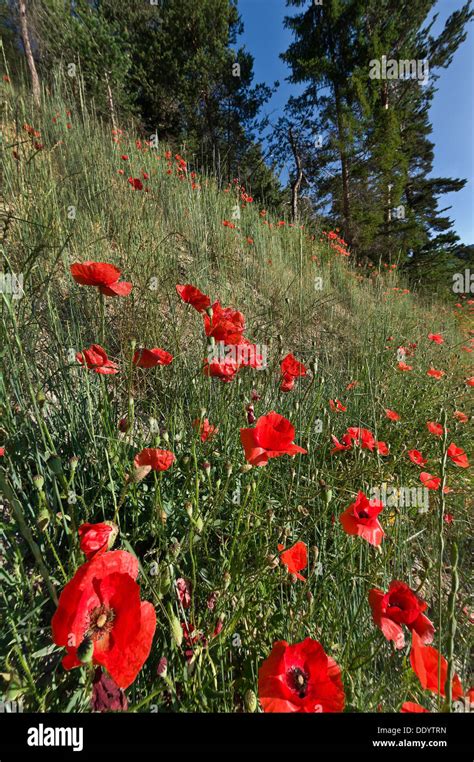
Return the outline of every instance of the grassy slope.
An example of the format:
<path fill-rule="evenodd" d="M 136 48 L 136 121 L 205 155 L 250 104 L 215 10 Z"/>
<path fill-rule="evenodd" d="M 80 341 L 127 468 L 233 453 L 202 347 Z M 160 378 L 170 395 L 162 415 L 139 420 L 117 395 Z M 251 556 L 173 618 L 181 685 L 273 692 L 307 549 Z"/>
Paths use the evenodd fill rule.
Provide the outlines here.
<path fill-rule="evenodd" d="M 24 299 L 2 299 L 2 435 L 7 452 L 3 462 L 4 475 L 17 498 L 5 501 L 1 527 L 5 554 L 2 572 L 6 623 L 1 638 L 2 672 L 10 675 L 8 697 L 21 696 L 28 707 L 62 710 L 87 707 L 86 671 L 63 672 L 59 651 L 51 648 L 49 624 L 54 607 L 30 549 L 33 540 L 58 591 L 83 559 L 72 528 L 79 523 L 114 518 L 135 452 L 145 446 L 166 446 L 177 454 L 177 463 L 155 484 L 152 477 L 130 488 L 118 510 L 121 533 L 116 546 L 133 549 L 140 558 L 142 595 L 157 604 L 158 626 L 151 656 L 128 694 L 131 705 L 163 709 L 235 711 L 247 689 L 256 689 L 257 669 L 277 639 L 296 642 L 311 634 L 341 665 L 349 706 L 360 711 L 397 710 L 407 697 L 430 706 L 409 668 L 407 652 L 395 653 L 372 624 L 366 595 L 371 586 L 386 588 L 393 577 L 406 581 L 427 599 L 437 630 L 435 645 L 447 653 L 446 599 L 449 582 L 449 548 L 441 568 L 443 617 L 439 631 L 439 496 L 431 492 L 428 514 L 413 508 L 385 509 L 381 517 L 386 533 L 381 553 L 342 532 L 337 518 L 360 489 L 368 493 L 374 485 L 419 486 L 418 472 L 405 453 L 415 446 L 429 457 L 428 471 L 440 475 L 441 442 L 427 432 L 426 421 L 448 419 L 450 440 L 468 450 L 469 425 L 454 421 L 453 410 L 468 408 L 466 354 L 461 349 L 465 323 L 445 306 L 390 289 L 404 287 L 395 272 L 363 272 L 300 228 L 265 224 L 255 204 L 245 204 L 235 230 L 223 226 L 239 198 L 235 190 L 220 192 L 211 178 L 196 178 L 198 189 L 168 170 L 163 148 L 139 150 L 125 134 L 119 147 L 86 111 L 66 117 L 67 101 L 51 96 L 34 122 L 45 148 L 36 153 L 22 125 L 34 121 L 28 106 L 7 88 L 3 111 L 5 259 L 2 270 L 24 273 Z M 268 347 L 269 369 L 260 373 L 245 368 L 231 385 L 203 377 L 199 367 L 206 350 L 199 315 L 178 300 L 174 284 L 188 282 L 243 312 L 247 320 L 246 336 Z M 135 285 L 130 298 L 106 301 L 104 346 L 121 367 L 120 375 L 106 380 L 85 372 L 70 360 L 75 352 L 100 339 L 101 327 L 96 291 L 77 286 L 69 276 L 68 265 L 86 259 L 114 262 Z M 296 442 L 308 448 L 308 455 L 271 461 L 267 468 L 246 470 L 239 435 L 252 388 L 258 389 L 257 416 L 276 409 L 296 426 Z M 445 500 L 456 521 L 441 528 L 448 544 L 456 538 L 461 552 L 461 591 L 457 602 L 456 669 L 466 678 L 468 621 L 462 610 L 466 603 L 467 475 L 449 464 L 447 480 L 454 491 Z M 166 577 L 191 579 L 194 605 L 184 615 L 209 637 L 220 615 L 225 625 L 208 649 L 198 649 L 191 670 L 171 638 L 169 606 L 182 618 Z M 389 458 L 361 451 L 331 455 L 330 432 L 339 436 L 350 426 L 365 425 L 390 446 Z M 292 583 L 288 573 L 270 563 L 280 541 L 288 546 L 299 539 L 311 546 L 307 583 Z M 170 367 L 129 374 L 132 342 L 168 349 L 176 358 Z M 278 363 L 288 351 L 317 369 L 286 395 L 279 391 Z M 206 445 L 197 440 L 190 423 L 203 412 L 220 432 Z M 412 373 L 397 371 L 396 347 L 417 342 Z M 133 398 L 136 426 L 130 439 L 118 433 L 117 423 Z M 155 668 L 163 654 L 178 695 L 167 696 Z M 126 176 L 140 177 L 142 170 L 149 172 L 148 193 L 133 191 Z M 347 405 L 347 413 L 330 413 L 327 402 L 337 396 Z M 61 457 L 63 473 L 56 476 L 47 461 L 53 452 Z M 447 372 L 440 382 L 425 376 L 430 364 Z M 426 339 L 429 331 L 442 332 L 446 343 L 439 347 Z M 392 408 L 402 416 L 397 424 L 385 419 L 384 408 Z M 220 594 L 214 612 L 205 601 L 214 590 Z M 44 476 L 43 496 L 35 489 L 34 475 Z M 157 519 L 159 500 L 168 518 L 164 525 Z M 154 432 L 150 417 L 158 420 L 162 438 Z M 323 278 L 323 291 L 315 290 L 315 277 Z M 351 392 L 345 389 L 351 380 L 360 382 Z"/>

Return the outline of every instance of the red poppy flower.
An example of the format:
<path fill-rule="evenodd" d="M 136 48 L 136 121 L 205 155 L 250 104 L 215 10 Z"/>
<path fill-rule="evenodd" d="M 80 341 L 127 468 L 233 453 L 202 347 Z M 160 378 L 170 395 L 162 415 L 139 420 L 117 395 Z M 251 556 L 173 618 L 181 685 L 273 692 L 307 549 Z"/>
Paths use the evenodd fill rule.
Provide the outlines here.
<path fill-rule="evenodd" d="M 447 453 L 448 456 L 454 464 L 460 467 L 465 468 L 469 468 L 469 462 L 465 452 L 462 448 L 458 447 L 453 443 L 451 443 L 448 448 Z"/>
<path fill-rule="evenodd" d="M 287 419 L 272 410 L 271 412 L 257 419 L 255 428 L 240 428 L 240 437 L 245 453 L 246 460 L 253 465 L 262 466 L 268 463 L 269 458 L 279 457 L 283 455 L 294 455 L 298 453 L 306 454 L 307 451 L 293 442 L 295 434 L 295 428 Z"/>
<path fill-rule="evenodd" d="M 343 451 L 352 449 L 352 445 L 349 439 L 348 441 L 345 434 L 342 438 L 342 442 L 339 441 L 335 436 L 331 434 L 331 438 L 335 446 L 331 451 L 331 455 L 332 454 L 339 451 Z"/>
<path fill-rule="evenodd" d="M 206 442 L 210 438 L 218 432 L 218 428 L 215 426 L 210 424 L 207 418 L 202 421 L 198 419 L 193 421 L 193 427 L 199 430 L 200 438 L 202 442 Z"/>
<path fill-rule="evenodd" d="M 170 467 L 175 460 L 175 456 L 171 451 L 155 448 L 145 448 L 134 457 L 134 465 L 138 468 L 148 466 L 150 466 L 152 470 L 159 471 L 164 471 L 170 468 Z"/>
<path fill-rule="evenodd" d="M 401 362 L 398 362 L 398 366 L 399 370 L 407 372 L 413 370 L 413 367 L 409 365 L 403 361 L 399 361 Z"/>
<path fill-rule="evenodd" d="M 469 419 L 467 415 L 461 411 L 455 411 L 453 415 L 453 417 L 457 419 L 460 423 L 464 423 L 468 422 Z"/>
<path fill-rule="evenodd" d="M 424 458 L 421 452 L 415 449 L 408 451 L 408 456 L 413 463 L 422 467 L 426 464 L 427 460 L 428 459 Z"/>
<path fill-rule="evenodd" d="M 344 406 L 339 399 L 336 398 L 335 400 L 330 399 L 329 404 L 331 411 L 336 412 L 346 412 L 348 408 Z"/>
<path fill-rule="evenodd" d="M 211 304 L 209 296 L 208 296 L 203 293 L 196 287 L 190 284 L 182 285 L 176 285 L 176 290 L 181 299 L 192 306 L 199 312 L 205 311 Z"/>
<path fill-rule="evenodd" d="M 379 546 L 385 533 L 377 517 L 383 509 L 383 502 L 376 500 L 370 500 L 360 490 L 356 499 L 339 517 L 341 525 L 346 533 L 350 535 L 358 535 L 374 546 Z"/>
<path fill-rule="evenodd" d="M 389 420 L 396 421 L 400 420 L 400 415 L 394 411 L 390 409 L 385 409 L 385 412 L 386 416 Z"/>
<path fill-rule="evenodd" d="M 469 386 L 473 387 L 474 385 L 474 375 L 466 380 L 466 384 Z"/>
<path fill-rule="evenodd" d="M 143 189 L 143 185 L 142 181 L 138 178 L 129 177 L 128 179 L 128 183 L 135 189 L 133 190 L 141 190 Z"/>
<path fill-rule="evenodd" d="M 129 156 L 124 154 L 122 156 L 121 154 L 121 159 L 125 161 L 127 161 L 129 158 Z"/>
<path fill-rule="evenodd" d="M 117 526 L 112 522 L 103 522 L 94 524 L 88 523 L 84 523 L 78 528 L 78 532 L 80 539 L 80 547 L 88 560 L 104 552 L 112 547 L 118 532 Z"/>
<path fill-rule="evenodd" d="M 352 381 L 346 386 L 346 390 L 351 390 L 357 386 L 359 382 L 357 381 Z"/>
<path fill-rule="evenodd" d="M 424 644 L 429 643 L 433 641 L 434 626 L 423 613 L 428 605 L 423 601 L 403 582 L 391 581 L 387 594 L 375 587 L 369 591 L 369 603 L 371 607 L 373 620 L 376 625 L 380 628 L 386 639 L 394 641 L 395 648 L 400 649 L 404 647 L 405 641 L 402 625 L 406 625 L 411 631 L 415 630 L 420 636 Z"/>
<path fill-rule="evenodd" d="M 209 362 L 206 358 L 204 361 L 203 371 L 206 376 L 218 378 L 225 383 L 231 382 L 234 378 L 239 369 L 239 365 L 234 361 L 228 358 L 225 358 L 221 363 L 216 359 Z"/>
<path fill-rule="evenodd" d="M 400 710 L 401 713 L 431 713 L 419 704 L 414 702 L 404 702 Z"/>
<path fill-rule="evenodd" d="M 434 490 L 438 490 L 441 483 L 441 478 L 432 475 L 427 472 L 421 472 L 419 478 L 422 483 L 426 488 Z"/>
<path fill-rule="evenodd" d="M 432 333 L 428 334 L 428 339 L 440 345 L 444 343 L 444 340 L 441 334 L 437 334 Z"/>
<path fill-rule="evenodd" d="M 288 391 L 293 388 L 295 379 L 299 377 L 306 376 L 307 370 L 303 363 L 299 362 L 294 356 L 294 355 L 290 353 L 281 361 L 280 365 L 281 373 L 283 378 L 281 386 L 281 391 Z"/>
<path fill-rule="evenodd" d="M 77 353 L 76 354 L 76 360 L 89 369 L 99 374 L 109 375 L 118 373 L 118 366 L 108 358 L 106 351 L 99 344 L 92 344 L 90 348 Z"/>
<path fill-rule="evenodd" d="M 173 361 L 173 356 L 168 352 L 159 348 L 155 348 L 149 349 L 143 348 L 135 351 L 133 358 L 133 363 L 139 367 L 148 368 L 154 367 L 158 365 L 168 365 Z"/>
<path fill-rule="evenodd" d="M 295 377 L 288 376 L 288 377 L 282 379 L 280 387 L 280 390 L 284 392 L 288 392 L 292 390 L 294 388 L 295 384 Z"/>
<path fill-rule="evenodd" d="M 438 423 L 429 421 L 426 425 L 429 432 L 436 436 L 442 436 L 444 430 L 442 425 Z"/>
<path fill-rule="evenodd" d="M 445 371 L 441 370 L 437 370 L 432 368 L 431 369 L 427 371 L 427 375 L 434 378 L 438 380 L 442 378 L 445 374 Z"/>
<path fill-rule="evenodd" d="M 417 676 L 423 689 L 431 691 L 444 697 L 445 695 L 445 685 L 447 677 L 447 661 L 439 652 L 436 648 L 424 645 L 422 640 L 415 630 L 413 631 L 412 638 L 412 645 L 410 653 L 410 661 L 412 669 Z M 461 683 L 457 674 L 454 674 L 452 685 L 452 695 L 453 699 L 458 699 L 463 695 L 463 691 Z"/>
<path fill-rule="evenodd" d="M 140 588 L 136 581 L 138 573 L 138 559 L 126 551 L 118 550 L 101 554 L 81 566 L 62 591 L 57 609 L 52 620 L 53 641 L 59 646 L 65 646 L 67 653 L 62 662 L 65 670 L 80 666 L 86 660 L 105 667 L 117 685 L 124 689 L 133 682 L 149 655 L 156 626 L 156 615 L 152 603 L 140 601 Z"/>
<path fill-rule="evenodd" d="M 0 457 L 3 457 L 5 453 L 5 449 L 4 447 L 0 447 Z"/>
<path fill-rule="evenodd" d="M 356 427 L 349 427 L 346 433 L 343 437 L 343 442 L 346 443 L 346 440 L 360 446 L 363 449 L 368 449 L 373 451 L 376 445 L 376 441 L 372 433 L 368 429 Z"/>
<path fill-rule="evenodd" d="M 445 513 L 443 518 L 446 524 L 452 524 L 454 520 L 454 518 L 453 514 L 447 513 Z"/>
<path fill-rule="evenodd" d="M 224 344 L 241 344 L 245 327 L 245 319 L 242 313 L 230 307 L 224 309 L 217 300 L 212 306 L 212 318 L 205 314 L 204 319 L 205 332 L 207 336 L 214 338 L 216 342 L 224 342 Z"/>
<path fill-rule="evenodd" d="M 78 284 L 83 285 L 98 287 L 100 292 L 107 296 L 125 296 L 129 295 L 132 289 L 132 283 L 123 281 L 119 282 L 121 271 L 111 264 L 100 262 L 87 261 L 83 263 L 75 263 L 70 266 L 70 270 L 74 279 Z"/>
<path fill-rule="evenodd" d="M 389 455 L 389 449 L 386 443 L 382 441 L 376 441 L 376 446 L 377 450 L 380 455 L 385 456 Z"/>
<path fill-rule="evenodd" d="M 258 688 L 259 698 L 264 712 L 297 712 L 301 713 L 330 712 L 342 712 L 344 708 L 345 698 L 340 669 L 336 662 L 326 654 L 321 644 L 309 637 L 293 646 L 284 641 L 274 643 L 271 653 L 259 668 Z"/>
<path fill-rule="evenodd" d="M 263 366 L 263 356 L 259 354 L 257 345 L 249 341 L 242 336 L 239 342 L 231 345 L 233 348 L 232 353 L 233 357 L 239 366 L 246 367 L 250 367 L 256 369 L 261 369 Z"/>
<path fill-rule="evenodd" d="M 306 578 L 302 576 L 299 572 L 307 566 L 307 547 L 304 542 L 300 541 L 287 550 L 283 550 L 284 546 L 279 543 L 278 548 L 280 552 L 280 560 L 287 568 L 289 573 L 294 575 L 301 580 L 306 581 Z"/>

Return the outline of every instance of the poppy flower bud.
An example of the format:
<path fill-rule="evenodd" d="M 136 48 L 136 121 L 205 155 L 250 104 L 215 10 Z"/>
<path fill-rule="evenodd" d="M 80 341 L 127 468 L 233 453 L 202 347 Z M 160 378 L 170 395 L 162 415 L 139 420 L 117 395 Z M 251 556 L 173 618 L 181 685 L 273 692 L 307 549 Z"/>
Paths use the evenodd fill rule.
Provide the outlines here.
<path fill-rule="evenodd" d="M 36 400 L 40 407 L 41 408 L 43 407 L 46 401 L 46 398 L 43 390 L 41 389 L 37 392 L 36 399 Z"/>
<path fill-rule="evenodd" d="M 61 460 L 57 454 L 53 454 L 48 458 L 47 463 L 48 466 L 55 476 L 59 476 L 63 474 L 63 469 Z"/>
<path fill-rule="evenodd" d="M 254 713 L 257 708 L 257 699 L 256 695 L 254 691 L 249 689 L 246 692 L 244 696 L 244 703 L 246 711 L 250 713 Z"/>
<path fill-rule="evenodd" d="M 193 509 L 193 505 L 190 501 L 186 502 L 184 506 L 187 513 L 190 518 L 192 517 Z"/>
<path fill-rule="evenodd" d="M 94 649 L 94 643 L 92 639 L 86 636 L 81 643 L 77 649 L 77 656 L 80 661 L 84 663 L 91 663 Z"/>
<path fill-rule="evenodd" d="M 76 470 L 79 463 L 79 458 L 76 456 L 74 456 L 70 458 L 69 463 L 70 469 L 73 474 Z"/>
<path fill-rule="evenodd" d="M 207 461 L 202 464 L 202 465 L 205 471 L 209 474 L 211 469 L 211 464 Z"/>
<path fill-rule="evenodd" d="M 266 558 L 266 560 L 268 564 L 272 569 L 277 567 L 279 564 L 279 560 L 278 556 L 270 554 Z"/>
<path fill-rule="evenodd" d="M 226 462 L 225 467 L 227 476 L 230 476 L 232 473 L 233 468 L 231 463 L 230 462 Z"/>
<path fill-rule="evenodd" d="M 128 432 L 130 428 L 130 424 L 128 418 L 128 416 L 124 416 L 119 420 L 118 427 L 119 431 L 123 433 L 127 433 Z"/>
<path fill-rule="evenodd" d="M 231 576 L 229 572 L 225 572 L 223 576 L 224 589 L 226 590 L 229 588 L 231 580 Z"/>
<path fill-rule="evenodd" d="M 246 407 L 247 413 L 247 420 L 248 424 L 252 424 L 255 423 L 256 419 L 254 412 L 254 406 L 250 404 Z"/>
<path fill-rule="evenodd" d="M 46 507 L 43 507 L 38 516 L 36 522 L 38 527 L 41 531 L 45 531 L 49 524 L 50 520 L 50 516 L 48 511 Z"/>
<path fill-rule="evenodd" d="M 129 478 L 132 483 L 139 483 L 149 474 L 151 470 L 151 466 L 146 465 L 144 466 L 135 467 L 132 473 Z"/>
<path fill-rule="evenodd" d="M 167 660 L 165 657 L 161 657 L 158 663 L 157 670 L 157 675 L 162 678 L 166 678 L 167 676 Z"/>
<path fill-rule="evenodd" d="M 242 473 L 246 473 L 251 470 L 252 466 L 250 463 L 246 463 L 240 468 L 240 472 Z"/>
<path fill-rule="evenodd" d="M 170 618 L 171 632 L 173 639 L 178 647 L 180 647 L 182 643 L 183 637 L 183 631 L 180 623 L 174 612 L 170 611 Z"/>
<path fill-rule="evenodd" d="M 40 475 L 35 475 L 33 478 L 33 482 L 36 489 L 40 492 L 42 491 L 44 484 L 44 478 Z"/>
<path fill-rule="evenodd" d="M 309 362 L 309 367 L 314 376 L 315 374 L 316 376 L 318 365 L 318 364 L 316 360 Z"/>
<path fill-rule="evenodd" d="M 198 516 L 198 517 L 195 522 L 195 527 L 198 534 L 200 534 L 202 531 L 204 524 L 203 520 L 201 516 Z"/>

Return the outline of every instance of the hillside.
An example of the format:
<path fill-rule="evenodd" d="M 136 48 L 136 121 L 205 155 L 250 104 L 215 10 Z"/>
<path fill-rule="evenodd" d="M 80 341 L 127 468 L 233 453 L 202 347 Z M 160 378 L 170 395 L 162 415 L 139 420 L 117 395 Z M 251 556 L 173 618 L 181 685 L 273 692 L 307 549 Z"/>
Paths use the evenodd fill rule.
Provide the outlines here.
<path fill-rule="evenodd" d="M 2 361 L 0 443 L 2 577 L 2 693 L 31 710 L 64 711 L 89 710 L 94 668 L 65 670 L 61 664 L 65 643 L 54 645 L 50 627 L 59 593 L 85 560 L 76 531 L 81 524 L 113 521 L 119 529 L 114 546 L 138 557 L 141 599 L 153 604 L 157 625 L 149 656 L 126 693 L 130 710 L 235 712 L 255 708 L 259 669 L 277 641 L 316 639 L 340 667 L 346 711 L 397 711 L 409 700 L 435 711 L 444 701 L 424 688 L 410 666 L 410 628 L 405 627 L 405 644 L 397 650 L 374 623 L 368 598 L 371 588 L 386 591 L 393 580 L 403 581 L 427 604 L 426 615 L 434 623 L 433 647 L 447 657 L 467 692 L 469 619 L 467 576 L 469 470 L 448 453 L 450 443 L 468 452 L 472 441 L 471 400 L 472 304 L 467 295 L 453 295 L 452 305 L 412 293 L 395 266 L 358 267 L 337 232 L 308 230 L 259 207 L 237 179 L 221 190 L 211 176 L 196 175 L 185 147 L 155 146 L 130 128 L 113 132 L 85 108 L 75 112 L 65 93 L 49 94 L 39 112 L 6 82 L 2 83 L 3 224 L 1 324 Z M 245 315 L 244 337 L 257 345 L 264 368 L 227 368 L 225 380 L 202 373 L 203 361 L 219 342 L 216 301 Z M 307 452 L 269 458 L 267 465 L 252 464 L 239 435 L 272 410 L 289 420 L 296 430 L 271 429 L 260 449 L 276 451 L 293 441 Z M 375 545 L 345 531 L 339 519 L 361 492 L 386 502 L 378 517 L 386 535 Z M 129 295 L 112 298 L 71 278 L 71 264 L 89 262 L 112 263 L 133 286 Z M 146 447 L 171 451 L 176 458 L 167 470 L 145 473 L 133 459 Z M 101 375 L 76 358 L 92 344 L 103 346 L 118 372 Z M 201 314 L 177 294 L 176 285 L 192 284 L 209 297 L 214 311 Z M 132 358 L 139 348 L 160 348 L 174 356 L 171 363 L 156 367 L 137 367 Z M 283 391 L 280 363 L 290 352 L 307 370 Z M 459 592 L 449 608 L 453 545 L 458 549 Z M 305 543 L 304 563 L 298 568 L 281 553 L 299 543 Z M 241 317 L 229 311 L 222 336 L 241 325 Z M 411 497 L 386 503 L 391 488 Z M 156 671 L 162 658 L 167 660 L 166 680 Z M 407 454 L 420 450 L 425 465 Z"/>

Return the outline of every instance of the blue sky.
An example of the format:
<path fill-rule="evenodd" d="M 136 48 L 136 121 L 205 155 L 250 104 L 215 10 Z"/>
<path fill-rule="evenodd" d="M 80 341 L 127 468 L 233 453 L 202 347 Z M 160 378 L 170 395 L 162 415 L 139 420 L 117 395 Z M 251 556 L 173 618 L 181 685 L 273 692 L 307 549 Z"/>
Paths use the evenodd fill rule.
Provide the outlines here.
<path fill-rule="evenodd" d="M 449 215 L 455 222 L 455 229 L 465 244 L 474 243 L 474 96 L 474 23 L 471 23 L 467 39 L 458 50 L 450 67 L 441 71 L 431 110 L 431 119 L 433 126 L 432 139 L 435 145 L 434 176 L 467 178 L 468 182 L 461 192 L 445 195 L 441 200 L 441 208 L 452 206 Z M 277 79 L 281 85 L 264 111 L 271 115 L 272 121 L 278 118 L 289 96 L 295 92 L 295 88 L 284 80 L 289 76 L 289 70 L 279 57 L 279 53 L 284 52 L 292 40 L 291 33 L 283 27 L 283 16 L 296 14 L 301 9 L 287 8 L 285 0 L 238 0 L 239 11 L 244 25 L 244 33 L 239 41 L 254 55 L 255 82 L 264 82 L 271 84 Z M 447 17 L 463 5 L 463 0 L 438 0 L 436 11 L 439 15 L 432 34 L 441 30 Z"/>

